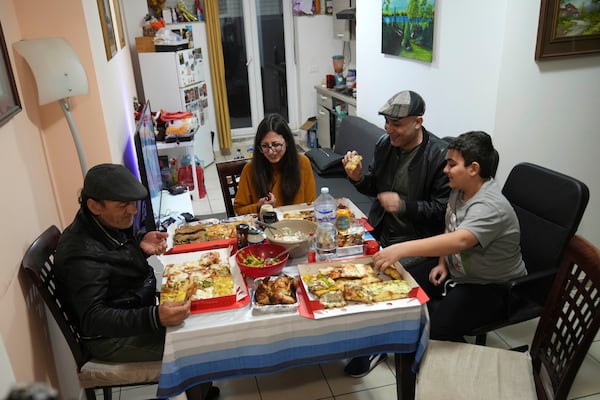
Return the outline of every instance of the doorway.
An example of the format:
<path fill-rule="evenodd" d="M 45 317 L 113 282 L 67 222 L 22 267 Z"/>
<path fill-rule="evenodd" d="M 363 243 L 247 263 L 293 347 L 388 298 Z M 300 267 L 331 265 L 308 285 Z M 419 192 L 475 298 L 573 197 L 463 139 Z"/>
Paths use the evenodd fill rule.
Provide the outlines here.
<path fill-rule="evenodd" d="M 296 121 L 288 96 L 290 69 L 294 63 L 287 60 L 293 58 L 293 48 L 291 10 L 287 0 L 258 0 L 254 1 L 228 0 L 219 2 L 219 10 L 225 70 L 226 87 L 230 114 L 230 120 L 233 138 L 254 136 L 258 124 L 266 114 L 279 113 L 289 121 Z"/>

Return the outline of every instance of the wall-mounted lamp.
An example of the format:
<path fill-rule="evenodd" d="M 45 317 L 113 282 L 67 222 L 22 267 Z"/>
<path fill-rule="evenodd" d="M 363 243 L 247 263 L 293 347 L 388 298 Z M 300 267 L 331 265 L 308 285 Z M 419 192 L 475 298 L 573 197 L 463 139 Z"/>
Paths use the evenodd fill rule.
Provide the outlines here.
<path fill-rule="evenodd" d="M 30 67 L 36 80 L 40 105 L 44 105 L 54 101 L 59 101 L 70 128 L 77 151 L 83 175 L 87 173 L 87 161 L 82 147 L 77 129 L 71 114 L 69 98 L 75 95 L 83 95 L 88 93 L 88 84 L 84 68 L 73 48 L 63 38 L 44 38 L 38 39 L 24 40 L 14 43 L 14 48 L 26 61 Z"/>

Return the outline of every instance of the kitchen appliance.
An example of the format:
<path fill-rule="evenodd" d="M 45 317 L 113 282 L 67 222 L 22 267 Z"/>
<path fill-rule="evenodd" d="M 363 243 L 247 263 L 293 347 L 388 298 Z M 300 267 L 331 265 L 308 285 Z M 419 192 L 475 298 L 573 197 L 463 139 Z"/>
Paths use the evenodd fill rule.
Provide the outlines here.
<path fill-rule="evenodd" d="M 335 72 L 334 79 L 335 82 L 334 87 L 336 89 L 344 89 L 346 84 L 345 78 L 343 74 L 344 64 L 344 57 L 341 55 L 336 55 L 332 56 L 334 72 Z"/>
<path fill-rule="evenodd" d="M 150 100 L 156 112 L 160 109 L 170 112 L 187 111 L 193 112 L 198 122 L 198 127 L 194 136 L 194 152 L 201 161 L 201 166 L 205 167 L 214 161 L 214 156 L 212 138 L 208 112 L 209 102 L 210 75 L 208 69 L 207 55 L 200 46 L 203 23 L 197 23 L 193 25 L 186 25 L 186 28 L 192 30 L 193 48 L 170 52 L 143 52 L 138 54 L 139 58 L 142 83 L 146 100 Z"/>

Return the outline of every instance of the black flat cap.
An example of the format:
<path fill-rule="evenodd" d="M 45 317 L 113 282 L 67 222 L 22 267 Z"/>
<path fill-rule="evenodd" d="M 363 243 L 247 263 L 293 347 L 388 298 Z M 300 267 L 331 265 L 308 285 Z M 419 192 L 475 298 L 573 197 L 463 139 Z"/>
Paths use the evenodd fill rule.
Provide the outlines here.
<path fill-rule="evenodd" d="M 110 164 L 106 163 L 97 165 L 90 169 L 85 176 L 82 193 L 91 198 L 98 200 L 131 201 L 144 199 L 148 194 L 147 190 L 127 168 L 118 164 Z"/>
<path fill-rule="evenodd" d="M 425 112 L 425 102 L 419 94 L 413 91 L 406 90 L 397 93 L 393 96 L 380 108 L 379 113 L 391 119 L 398 119 L 410 116 L 422 116 Z"/>

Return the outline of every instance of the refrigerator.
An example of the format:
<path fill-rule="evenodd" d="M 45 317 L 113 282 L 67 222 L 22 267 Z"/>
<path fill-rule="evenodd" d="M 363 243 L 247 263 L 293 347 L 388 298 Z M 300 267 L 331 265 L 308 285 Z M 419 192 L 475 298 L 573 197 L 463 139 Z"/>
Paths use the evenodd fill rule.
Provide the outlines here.
<path fill-rule="evenodd" d="M 195 47 L 178 51 L 166 52 L 155 52 L 139 53 L 140 72 L 145 98 L 150 101 L 153 111 L 164 110 L 170 112 L 189 111 L 194 113 L 198 121 L 198 128 L 194 136 L 194 153 L 201 161 L 203 167 L 214 162 L 214 156 L 211 130 L 214 131 L 209 122 L 209 108 L 212 102 L 209 98 L 209 81 L 210 76 L 203 48 L 196 37 L 194 41 Z"/>

